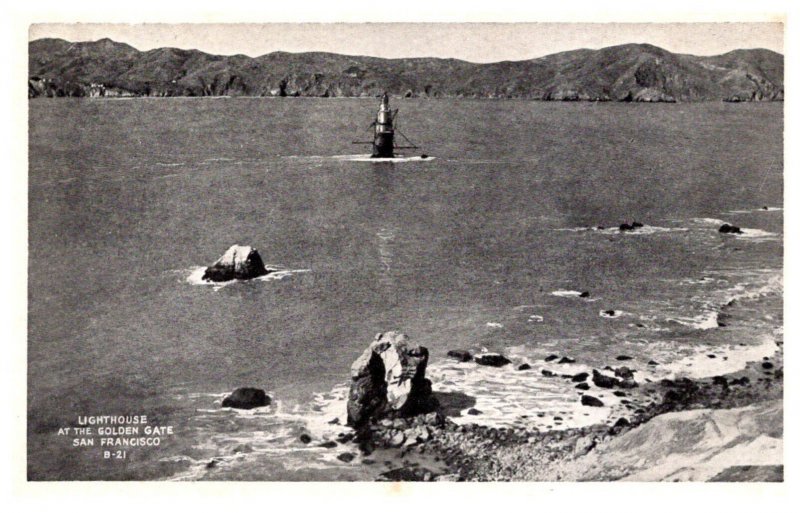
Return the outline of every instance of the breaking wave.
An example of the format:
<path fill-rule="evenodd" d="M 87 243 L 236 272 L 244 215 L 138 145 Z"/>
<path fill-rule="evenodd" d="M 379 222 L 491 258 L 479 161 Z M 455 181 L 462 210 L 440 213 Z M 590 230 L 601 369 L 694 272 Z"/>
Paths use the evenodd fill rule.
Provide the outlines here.
<path fill-rule="evenodd" d="M 207 286 L 211 287 L 216 291 L 233 284 L 245 281 L 253 281 L 265 282 L 282 280 L 291 276 L 298 274 L 311 272 L 311 269 L 299 269 L 293 270 L 283 269 L 267 266 L 269 273 L 265 275 L 254 278 L 250 280 L 238 280 L 236 279 L 223 282 L 215 282 L 201 279 L 207 267 L 202 266 L 198 266 L 182 272 L 187 272 L 186 281 L 192 285 L 199 286 Z"/>
<path fill-rule="evenodd" d="M 551 295 L 559 297 L 580 297 L 582 293 L 583 292 L 572 290 L 557 290 L 551 292 Z"/>
<path fill-rule="evenodd" d="M 323 160 L 330 160 L 356 162 L 387 163 L 422 162 L 437 160 L 436 157 L 428 156 L 424 157 L 420 156 L 407 156 L 401 155 L 391 158 L 372 158 L 370 154 L 353 154 L 351 155 L 314 156 L 287 156 L 283 158 L 296 159 Z"/>

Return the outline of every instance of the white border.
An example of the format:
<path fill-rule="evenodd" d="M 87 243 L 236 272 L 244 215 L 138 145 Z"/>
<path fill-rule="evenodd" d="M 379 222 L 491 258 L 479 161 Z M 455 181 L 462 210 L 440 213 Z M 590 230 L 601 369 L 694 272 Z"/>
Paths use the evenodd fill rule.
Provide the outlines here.
<path fill-rule="evenodd" d="M 462 508 L 496 511 L 507 508 L 553 511 L 638 509 L 675 512 L 676 508 L 715 511 L 782 511 L 788 509 L 794 497 L 797 415 L 792 399 L 785 402 L 786 484 L 633 484 L 609 483 L 567 484 L 529 483 L 512 484 L 454 483 L 419 484 L 277 483 L 26 483 L 25 474 L 26 327 L 27 273 L 27 224 L 27 93 L 24 80 L 27 66 L 27 24 L 34 22 L 212 22 L 451 21 L 563 21 L 578 22 L 779 21 L 786 12 L 786 81 L 785 124 L 788 135 L 796 132 L 798 112 L 794 101 L 798 36 L 794 28 L 797 10 L 791 1 L 762 0 L 751 2 L 673 0 L 667 3 L 575 0 L 563 3 L 564 7 L 527 3 L 458 1 L 438 2 L 416 0 L 324 2 L 313 0 L 298 2 L 224 2 L 204 0 L 168 4 L 157 0 L 135 0 L 124 6 L 107 1 L 38 1 L 2 8 L 3 77 L 0 81 L 3 106 L 3 164 L 2 209 L 4 252 L 4 289 L 2 306 L 4 341 L 3 374 L 5 397 L 10 399 L 0 437 L 3 442 L 3 502 L 9 512 L 35 507 L 44 511 L 98 508 L 110 511 L 157 510 L 175 508 L 187 511 L 226 511 L 235 506 L 271 511 L 313 507 L 325 512 L 339 509 L 351 511 L 421 508 L 426 510 Z M 797 233 L 797 213 L 792 201 L 797 196 L 797 152 L 787 136 L 785 167 L 786 234 Z M 790 264 L 797 255 L 797 243 L 787 236 L 785 250 L 785 312 L 797 312 L 797 274 Z M 798 332 L 796 321 L 788 314 L 785 318 L 786 361 L 794 362 L 793 340 Z M 786 375 L 786 398 L 793 398 L 796 380 L 789 362 Z"/>

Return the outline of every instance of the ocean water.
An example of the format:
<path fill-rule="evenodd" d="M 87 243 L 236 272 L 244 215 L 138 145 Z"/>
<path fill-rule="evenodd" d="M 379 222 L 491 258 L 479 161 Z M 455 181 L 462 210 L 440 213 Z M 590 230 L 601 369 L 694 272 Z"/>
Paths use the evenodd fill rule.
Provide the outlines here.
<path fill-rule="evenodd" d="M 638 380 L 720 374 L 771 352 L 782 339 L 783 169 L 783 104 L 634 104 L 448 100 L 392 100 L 400 110 L 400 129 L 432 158 L 373 163 L 350 141 L 363 138 L 377 104 L 371 99 L 41 99 L 30 101 L 29 172 L 28 463 L 30 479 L 153 479 L 342 480 L 372 479 L 378 466 L 335 459 L 346 448 L 324 449 L 315 445 L 342 432 L 343 412 L 349 366 L 379 331 L 400 330 L 431 350 L 430 378 L 456 421 L 553 429 L 604 421 L 614 408 L 614 397 L 606 393 L 606 408 L 581 407 L 572 383 L 542 376 L 541 369 L 570 373 L 619 363 L 615 357 L 626 354 Z M 131 448 L 124 461 L 102 458 L 99 448 L 70 447 L 71 437 L 58 435 L 59 427 L 76 425 L 78 415 L 148 415 L 151 424 L 172 425 L 176 431 L 157 448 Z M 213 262 L 232 244 L 253 245 L 280 273 L 266 279 L 212 286 L 198 282 L 197 270 Z M 243 413 L 220 408 L 221 398 L 239 385 L 265 388 L 273 405 Z M 504 352 L 516 365 L 493 370 L 446 360 L 445 352 L 457 348 Z M 742 237 L 718 234 L 722 221 L 743 227 Z M 551 353 L 576 359 L 574 364 L 559 365 L 542 360 Z M 623 233 L 613 227 L 636 219 L 647 227 Z M 314 444 L 298 442 L 300 433 L 311 433 Z M 523 361 L 532 365 L 531 372 L 514 370 Z M 483 412 L 480 416 L 463 415 L 471 406 Z"/>

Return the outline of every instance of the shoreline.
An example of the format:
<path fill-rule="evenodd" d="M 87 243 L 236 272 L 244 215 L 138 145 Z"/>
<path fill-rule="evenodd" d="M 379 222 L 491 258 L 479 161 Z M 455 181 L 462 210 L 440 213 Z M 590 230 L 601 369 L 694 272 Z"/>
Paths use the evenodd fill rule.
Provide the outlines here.
<path fill-rule="evenodd" d="M 605 361 L 583 363 L 553 354 L 536 361 L 510 350 L 511 363 L 501 369 L 443 356 L 426 369 L 440 406 L 432 414 L 379 419 L 359 429 L 345 428 L 343 412 L 349 385 L 339 384 L 340 398 L 321 398 L 318 413 L 306 417 L 292 438 L 295 444 L 331 449 L 319 455 L 324 460 L 348 463 L 350 479 L 388 481 L 597 481 L 625 479 L 660 480 L 653 460 L 643 468 L 636 464 L 664 440 L 668 441 L 676 423 L 691 431 L 708 417 L 778 415 L 782 428 L 783 360 L 783 329 L 775 324 L 770 334 L 751 334 L 755 340 L 695 351 L 679 362 L 647 361 L 648 356 L 609 355 Z M 520 422 L 496 420 L 481 399 L 484 387 L 518 377 L 511 396 L 488 399 L 513 402 Z M 513 394 L 537 395 L 540 391 L 525 382 L 538 377 L 568 395 L 570 404 L 546 411 L 526 402 Z M 695 474 L 685 480 L 775 479 L 782 469 L 782 456 L 776 465 L 748 470 L 719 468 L 719 472 Z M 714 311 L 725 317 L 719 327 L 730 326 L 732 319 L 727 310 L 742 299 L 756 299 L 775 291 L 762 289 L 728 297 Z M 664 432 L 625 461 L 622 449 L 644 435 L 630 431 Z M 214 468 L 219 459 L 215 457 L 207 464 L 199 460 L 198 479 L 225 479 L 215 471 L 207 475 L 202 468 Z M 753 454 L 770 453 L 764 449 L 739 455 L 745 460 Z M 755 413 L 733 410 L 755 406 L 761 409 Z M 767 437 L 770 444 L 782 443 L 782 432 L 779 437 Z M 712 420 L 709 429 L 719 431 L 720 420 Z M 687 419 L 672 419 L 680 412 L 690 412 Z M 693 457 L 703 452 L 700 448 L 684 456 Z M 608 461 L 597 465 L 598 458 Z M 595 469 L 587 470 L 592 461 Z"/>
<path fill-rule="evenodd" d="M 660 420 L 681 412 L 693 412 L 704 418 L 711 412 L 732 412 L 750 407 L 771 407 L 782 419 L 783 379 L 783 343 L 778 341 L 776 353 L 758 362 L 749 362 L 744 369 L 723 375 L 699 379 L 683 378 L 643 384 L 637 388 L 625 390 L 631 416 L 587 427 L 535 432 L 521 429 L 486 427 L 478 423 L 462 425 L 446 420 L 442 429 L 433 431 L 428 441 L 400 451 L 399 459 L 403 461 L 408 455 L 437 464 L 444 464 L 447 471 L 438 473 L 434 467 L 409 460 L 409 465 L 383 473 L 378 480 L 492 481 L 603 481 L 624 479 L 642 471 L 637 464 L 647 459 L 647 454 L 641 454 L 638 462 L 629 461 L 615 462 L 615 451 L 620 452 L 619 446 L 629 446 L 623 436 L 636 430 L 644 430 Z M 739 470 L 733 466 L 720 472 L 719 480 L 771 480 L 782 475 L 782 460 L 779 468 Z M 598 458 L 605 460 L 598 470 L 587 468 L 587 463 L 595 463 Z M 658 466 L 657 460 L 644 464 L 645 470 Z M 695 416 L 676 422 L 688 425 Z"/>

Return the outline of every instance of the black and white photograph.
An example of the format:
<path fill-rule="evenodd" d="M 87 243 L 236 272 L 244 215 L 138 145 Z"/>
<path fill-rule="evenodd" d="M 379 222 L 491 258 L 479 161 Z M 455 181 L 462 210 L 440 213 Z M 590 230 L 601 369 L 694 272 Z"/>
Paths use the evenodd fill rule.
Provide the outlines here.
<path fill-rule="evenodd" d="M 24 475 L 27 482 L 75 481 L 432 482 L 673 482 L 784 482 L 784 20 L 770 21 L 613 22 L 329 22 L 199 23 L 39 22 L 27 26 L 27 274 Z"/>

